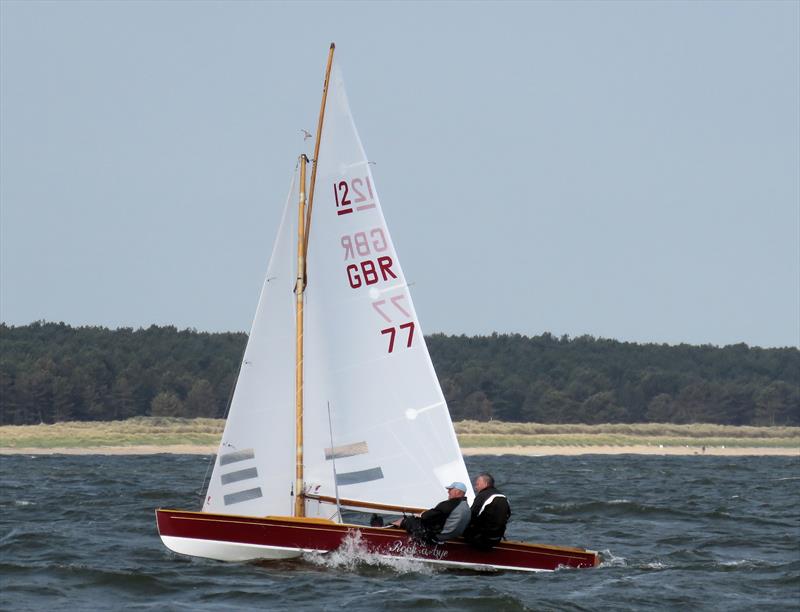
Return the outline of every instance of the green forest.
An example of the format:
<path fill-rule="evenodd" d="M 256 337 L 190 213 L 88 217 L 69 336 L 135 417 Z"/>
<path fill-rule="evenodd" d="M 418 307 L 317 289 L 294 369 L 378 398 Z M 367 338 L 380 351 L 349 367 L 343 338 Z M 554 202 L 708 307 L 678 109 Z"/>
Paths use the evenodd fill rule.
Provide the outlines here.
<path fill-rule="evenodd" d="M 766 349 L 739 344 L 722 347 L 631 343 L 585 336 L 573 338 L 545 334 L 529 337 L 520 335 L 462 336 L 432 335 L 425 338 L 453 419 L 498 420 L 513 422 L 565 423 L 711 423 L 737 425 L 800 425 L 800 351 L 794 347 Z M 69 326 L 63 323 L 39 322 L 23 326 L 0 325 L 0 425 L 18 425 L 77 420 L 115 420 L 138 416 L 224 417 L 247 339 L 245 333 L 210 333 L 155 326 L 144 329 Z"/>

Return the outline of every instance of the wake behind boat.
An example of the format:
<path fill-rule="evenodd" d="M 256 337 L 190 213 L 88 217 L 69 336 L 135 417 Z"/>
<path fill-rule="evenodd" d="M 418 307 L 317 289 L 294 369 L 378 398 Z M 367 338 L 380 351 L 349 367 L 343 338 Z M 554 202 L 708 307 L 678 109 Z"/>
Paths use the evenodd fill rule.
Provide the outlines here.
<path fill-rule="evenodd" d="M 330 46 L 308 190 L 306 186 L 307 157 L 301 155 L 288 197 L 201 512 L 157 509 L 158 532 L 166 546 L 177 553 L 226 561 L 294 558 L 310 552 L 329 553 L 355 537 L 367 552 L 462 568 L 545 571 L 563 567 L 593 567 L 600 561 L 594 551 L 504 541 L 489 552 L 477 551 L 459 538 L 440 545 L 421 545 L 400 529 L 368 527 L 342 522 L 342 508 L 396 515 L 432 507 L 441 497 L 447 482 L 470 482 L 447 406 L 430 359 L 407 284 L 382 213 L 375 182 L 351 114 L 340 70 L 333 62 L 334 45 Z M 467 485 L 468 500 L 475 498 L 471 486 Z M 320 187 L 317 205 L 314 200 L 317 183 Z"/>

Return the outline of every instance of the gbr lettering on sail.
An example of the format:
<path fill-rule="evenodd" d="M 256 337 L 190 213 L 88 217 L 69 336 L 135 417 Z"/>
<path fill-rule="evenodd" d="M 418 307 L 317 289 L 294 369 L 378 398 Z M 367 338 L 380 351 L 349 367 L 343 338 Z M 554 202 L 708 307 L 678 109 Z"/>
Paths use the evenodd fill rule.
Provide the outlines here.
<path fill-rule="evenodd" d="M 360 290 L 366 287 L 381 288 L 398 278 L 394 268 L 395 264 L 389 251 L 389 246 L 383 227 L 377 226 L 363 230 L 342 235 L 340 241 L 343 250 L 346 280 L 352 290 Z M 370 291 L 372 307 L 383 322 L 377 330 L 387 339 L 387 353 L 392 353 L 401 348 L 413 347 L 415 324 L 405 304 L 405 291 L 401 286 L 393 291 Z M 334 197 L 337 215 L 341 217 L 376 208 L 372 186 L 369 176 L 338 180 L 333 183 Z"/>

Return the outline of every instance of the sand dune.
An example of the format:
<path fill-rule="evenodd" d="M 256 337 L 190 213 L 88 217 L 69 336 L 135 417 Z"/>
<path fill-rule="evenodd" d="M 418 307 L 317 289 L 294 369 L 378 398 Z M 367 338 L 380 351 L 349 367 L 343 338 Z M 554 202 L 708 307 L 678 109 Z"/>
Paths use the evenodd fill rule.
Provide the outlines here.
<path fill-rule="evenodd" d="M 750 447 L 705 447 L 664 446 L 648 445 L 614 446 L 603 445 L 591 446 L 521 446 L 499 447 L 469 447 L 461 450 L 464 456 L 498 455 L 543 456 L 547 455 L 568 456 L 594 454 L 610 455 L 615 454 L 663 455 L 682 456 L 702 455 L 711 456 L 791 456 L 800 457 L 800 448 Z M 47 455 L 59 454 L 72 455 L 137 455 L 166 453 L 167 454 L 213 454 L 216 450 L 216 446 L 195 445 L 174 445 L 164 446 L 144 445 L 142 446 L 104 446 L 80 448 L 0 448 L 0 454 Z"/>

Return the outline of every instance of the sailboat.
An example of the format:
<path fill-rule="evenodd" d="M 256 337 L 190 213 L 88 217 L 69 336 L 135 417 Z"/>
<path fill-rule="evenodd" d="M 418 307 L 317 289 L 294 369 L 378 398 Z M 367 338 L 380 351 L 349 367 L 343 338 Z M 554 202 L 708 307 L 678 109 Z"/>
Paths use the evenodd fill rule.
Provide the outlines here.
<path fill-rule="evenodd" d="M 596 566 L 599 554 L 585 549 L 504 541 L 489 552 L 477 551 L 460 538 L 435 547 L 416 542 L 402 529 L 346 523 L 348 511 L 394 515 L 420 512 L 443 500 L 448 482 L 470 482 L 446 403 L 434 371 L 402 268 L 386 225 L 372 172 L 354 123 L 332 43 L 329 51 L 308 186 L 308 158 L 301 154 L 289 192 L 201 511 L 156 509 L 157 525 L 162 542 L 175 553 L 224 561 L 291 559 L 310 553 L 326 554 L 355 539 L 363 551 L 382 557 L 402 557 L 455 568 L 540 571 Z M 467 499 L 475 497 L 468 483 Z"/>

